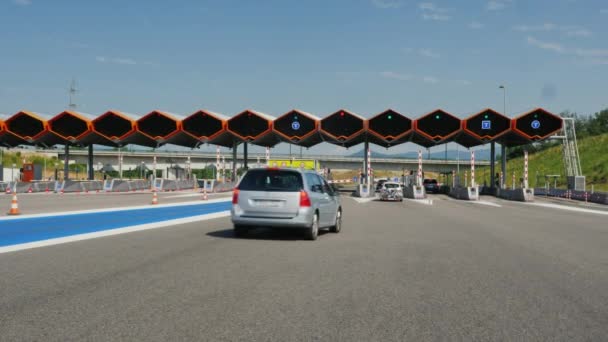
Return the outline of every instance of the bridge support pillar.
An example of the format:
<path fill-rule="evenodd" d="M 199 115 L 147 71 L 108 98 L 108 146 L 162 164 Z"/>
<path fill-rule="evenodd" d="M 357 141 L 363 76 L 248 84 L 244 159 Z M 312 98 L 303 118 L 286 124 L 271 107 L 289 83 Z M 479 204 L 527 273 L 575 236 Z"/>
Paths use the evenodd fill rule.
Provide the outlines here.
<path fill-rule="evenodd" d="M 364 158 L 364 163 L 362 172 L 365 178 L 365 180 L 364 184 L 367 184 L 374 185 L 369 183 L 371 181 L 369 171 L 369 161 L 368 157 L 369 153 L 369 143 L 367 139 L 366 137 L 364 144 L 364 152 L 363 150 Z"/>

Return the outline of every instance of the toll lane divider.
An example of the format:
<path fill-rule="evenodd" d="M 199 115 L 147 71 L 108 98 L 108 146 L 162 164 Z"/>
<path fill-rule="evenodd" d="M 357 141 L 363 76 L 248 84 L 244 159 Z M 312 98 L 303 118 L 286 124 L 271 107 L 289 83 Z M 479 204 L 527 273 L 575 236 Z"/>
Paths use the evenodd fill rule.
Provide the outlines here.
<path fill-rule="evenodd" d="M 43 214 L 15 217 L 6 217 L 0 218 L 0 253 L 4 247 L 11 246 L 98 232 L 103 232 L 121 228 L 151 224 L 160 224 L 174 220 L 193 218 L 213 214 L 224 213 L 231 208 L 231 200 L 219 199 L 201 203 L 200 201 L 154 206 L 108 209 L 61 213 Z"/>

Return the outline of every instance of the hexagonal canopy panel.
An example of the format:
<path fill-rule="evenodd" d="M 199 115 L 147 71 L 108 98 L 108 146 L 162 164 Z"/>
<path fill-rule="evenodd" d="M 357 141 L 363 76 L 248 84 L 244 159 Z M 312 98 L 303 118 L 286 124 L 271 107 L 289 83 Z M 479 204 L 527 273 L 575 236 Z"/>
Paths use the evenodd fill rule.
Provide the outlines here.
<path fill-rule="evenodd" d="M 150 147 L 157 147 L 158 143 L 153 139 L 137 131 L 137 125 L 135 121 L 124 113 L 116 110 L 112 110 L 105 113 L 92 121 L 94 131 L 101 136 L 110 141 L 116 146 L 124 146 L 129 144 L 133 144 Z"/>
<path fill-rule="evenodd" d="M 138 120 L 137 121 L 137 127 L 138 131 L 155 140 L 165 140 L 170 136 L 177 133 L 178 129 L 178 120 L 167 113 L 155 110 L 146 115 Z"/>
<path fill-rule="evenodd" d="M 494 140 L 502 135 L 506 134 L 511 129 L 511 120 L 507 117 L 491 109 L 486 109 L 476 114 L 475 114 L 464 120 L 463 126 L 465 131 L 474 137 L 484 142 Z"/>
<path fill-rule="evenodd" d="M 273 118 L 265 114 L 251 110 L 245 110 L 228 120 L 227 126 L 229 131 L 235 135 L 243 141 L 253 141 L 262 136 L 271 132 Z"/>
<path fill-rule="evenodd" d="M 6 124 L 4 120 L 0 119 L 0 144 L 1 146 L 10 147 L 14 147 L 21 144 L 25 143 L 25 141 L 9 131 L 8 130 Z"/>
<path fill-rule="evenodd" d="M 181 125 L 183 131 L 190 136 L 196 139 L 197 143 L 209 143 L 221 146 L 232 147 L 236 138 L 227 132 L 227 125 L 228 117 L 217 113 L 206 110 L 199 110 L 182 120 Z"/>
<path fill-rule="evenodd" d="M 365 119 L 358 115 L 343 109 L 332 114 L 321 120 L 321 133 L 327 138 L 326 141 L 327 142 L 344 146 L 352 146 L 363 141 L 365 137 Z"/>
<path fill-rule="evenodd" d="M 457 134 L 461 129 L 461 120 L 458 118 L 440 109 L 438 109 L 419 118 L 415 123 L 415 127 L 416 133 L 423 135 L 428 139 L 436 143 L 444 141 Z"/>
<path fill-rule="evenodd" d="M 68 111 L 64 111 L 48 121 L 50 130 L 62 138 L 69 141 L 74 141 L 84 135 L 92 131 L 89 120 L 74 112 Z"/>
<path fill-rule="evenodd" d="M 319 126 L 320 118 L 308 113 L 295 109 L 284 114 L 276 119 L 273 124 L 273 129 L 282 140 L 291 143 L 306 147 L 309 147 L 319 143 L 322 141 L 319 131 Z"/>
<path fill-rule="evenodd" d="M 49 130 L 47 121 L 41 118 L 38 114 L 27 111 L 21 111 L 11 117 L 5 122 L 8 130 L 24 141 L 29 144 L 36 145 L 51 146 L 62 142 L 62 139 Z"/>
<path fill-rule="evenodd" d="M 392 146 L 409 141 L 413 130 L 413 125 L 412 120 L 391 109 L 389 109 L 368 120 L 368 130 L 370 142 L 386 147 Z"/>
<path fill-rule="evenodd" d="M 547 111 L 541 108 L 537 108 L 518 117 L 513 122 L 513 130 L 525 137 L 533 141 L 542 140 L 562 130 L 563 122 L 562 118 Z"/>

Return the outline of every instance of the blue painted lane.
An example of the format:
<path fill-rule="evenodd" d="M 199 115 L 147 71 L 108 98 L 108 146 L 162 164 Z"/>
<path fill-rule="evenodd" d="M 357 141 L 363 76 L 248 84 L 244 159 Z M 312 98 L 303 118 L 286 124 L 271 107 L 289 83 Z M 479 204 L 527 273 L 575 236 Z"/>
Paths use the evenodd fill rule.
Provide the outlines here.
<path fill-rule="evenodd" d="M 158 207 L 109 212 L 75 214 L 62 216 L 24 218 L 7 221 L 0 221 L 0 247 L 69 236 L 108 230 L 137 225 L 152 223 L 214 213 L 229 210 L 231 206 L 230 200 L 223 202 L 166 207 Z"/>

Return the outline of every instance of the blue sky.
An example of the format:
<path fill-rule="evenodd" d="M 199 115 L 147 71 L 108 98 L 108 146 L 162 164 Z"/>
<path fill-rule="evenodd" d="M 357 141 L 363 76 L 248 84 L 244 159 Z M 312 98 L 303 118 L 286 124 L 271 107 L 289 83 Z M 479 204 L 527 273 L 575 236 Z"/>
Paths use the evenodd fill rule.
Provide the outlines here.
<path fill-rule="evenodd" d="M 507 112 L 511 117 L 538 106 L 557 113 L 566 110 L 588 114 L 608 107 L 606 84 L 608 77 L 608 2 L 598 0 L 508 0 L 437 1 L 385 0 L 270 0 L 266 1 L 224 0 L 196 1 L 84 1 L 0 0 L 0 113 L 12 114 L 21 109 L 53 114 L 65 109 L 68 99 L 67 90 L 72 77 L 76 78 L 80 90 L 76 99 L 80 111 L 98 115 L 111 108 L 142 115 L 156 108 L 186 115 L 201 107 L 229 115 L 251 108 L 277 116 L 295 107 L 323 117 L 343 107 L 367 117 L 391 107 L 414 119 L 438 107 L 463 118 L 489 106 L 502 112 L 503 94 L 498 85 L 506 84 Z"/>

